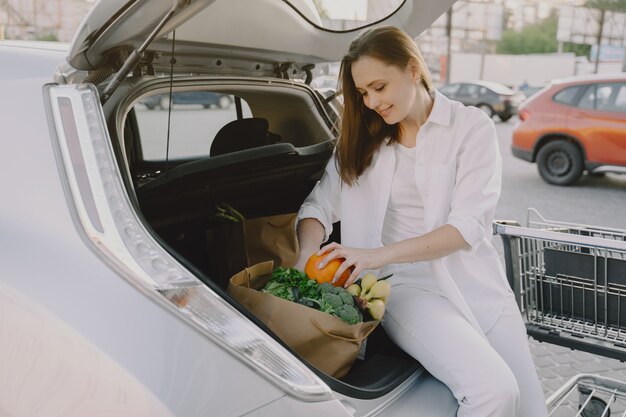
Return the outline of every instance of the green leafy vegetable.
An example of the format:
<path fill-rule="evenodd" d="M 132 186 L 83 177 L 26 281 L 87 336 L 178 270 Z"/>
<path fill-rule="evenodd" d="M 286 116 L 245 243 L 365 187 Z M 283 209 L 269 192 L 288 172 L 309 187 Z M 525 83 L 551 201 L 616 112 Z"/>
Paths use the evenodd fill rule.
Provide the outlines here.
<path fill-rule="evenodd" d="M 262 292 L 269 294 L 313 308 L 336 316 L 343 320 L 349 324 L 356 324 L 363 321 L 362 315 L 355 303 L 353 296 L 342 287 L 336 287 L 329 283 L 319 284 L 314 280 L 309 279 L 305 273 L 294 268 L 285 268 L 279 267 L 273 271 L 272 276 L 263 289 Z"/>

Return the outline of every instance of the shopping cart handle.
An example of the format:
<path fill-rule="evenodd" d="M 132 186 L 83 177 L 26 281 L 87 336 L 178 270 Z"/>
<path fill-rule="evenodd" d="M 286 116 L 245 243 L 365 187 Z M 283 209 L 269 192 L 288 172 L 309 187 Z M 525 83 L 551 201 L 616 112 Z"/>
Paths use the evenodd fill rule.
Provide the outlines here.
<path fill-rule="evenodd" d="M 498 225 L 509 226 L 520 226 L 519 222 L 515 220 L 494 220 L 492 225 L 493 235 L 494 235 L 498 234 L 497 229 Z"/>

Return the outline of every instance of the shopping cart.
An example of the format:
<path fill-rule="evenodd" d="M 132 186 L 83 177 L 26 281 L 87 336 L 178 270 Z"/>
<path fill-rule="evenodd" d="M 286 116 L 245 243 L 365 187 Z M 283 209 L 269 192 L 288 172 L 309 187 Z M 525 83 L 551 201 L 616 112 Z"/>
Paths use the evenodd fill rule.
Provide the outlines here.
<path fill-rule="evenodd" d="M 608 357 L 626 361 L 626 230 L 614 229 L 547 220 L 534 209 L 528 209 L 525 228 L 515 222 L 501 221 L 494 222 L 494 233 L 502 237 L 507 276 L 525 321 L 528 334 L 536 340 Z M 597 397 L 596 393 L 612 389 L 616 398 L 626 396 L 626 385 L 613 380 L 590 375 L 584 375 L 574 379 L 555 394 L 563 394 L 577 388 L 583 397 L 588 394 L 589 401 L 583 408 L 583 403 L 579 403 L 581 414 L 577 414 L 585 417 L 610 415 L 609 407 L 611 402 Z"/>
<path fill-rule="evenodd" d="M 572 378 L 547 399 L 547 404 L 550 417 L 573 416 L 572 411 L 576 413 L 574 417 L 611 417 L 611 409 L 616 413 L 624 413 L 615 415 L 626 416 L 626 383 L 609 378 L 587 374 L 579 374 Z"/>

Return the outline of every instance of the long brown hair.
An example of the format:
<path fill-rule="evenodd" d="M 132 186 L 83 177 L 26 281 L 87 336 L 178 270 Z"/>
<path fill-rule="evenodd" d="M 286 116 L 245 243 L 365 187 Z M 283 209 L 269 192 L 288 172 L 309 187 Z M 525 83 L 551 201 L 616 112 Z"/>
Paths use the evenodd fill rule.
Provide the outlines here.
<path fill-rule="evenodd" d="M 358 36 L 351 44 L 348 52 L 343 58 L 341 63 L 338 88 L 342 91 L 344 103 L 340 134 L 336 149 L 336 162 L 341 179 L 349 185 L 353 185 L 359 177 L 371 163 L 375 152 L 386 138 L 390 138 L 390 142 L 396 141 L 400 135 L 400 124 L 387 125 L 379 114 L 365 106 L 361 95 L 357 90 L 353 81 L 351 68 L 353 63 L 363 56 L 375 58 L 404 70 L 412 63 L 416 64 L 422 83 L 430 93 L 433 88 L 430 74 L 416 43 L 405 33 L 394 26 L 384 26 L 370 29 Z"/>

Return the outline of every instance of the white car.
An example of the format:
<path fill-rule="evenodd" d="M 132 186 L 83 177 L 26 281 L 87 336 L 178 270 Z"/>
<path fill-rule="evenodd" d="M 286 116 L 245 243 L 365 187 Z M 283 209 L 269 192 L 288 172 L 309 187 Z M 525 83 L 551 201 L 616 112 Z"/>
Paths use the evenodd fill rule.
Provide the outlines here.
<path fill-rule="evenodd" d="M 456 416 L 457 404 L 450 391 L 387 338 L 381 325 L 368 339 L 365 354 L 345 377 L 336 380 L 311 366 L 226 293 L 228 250 L 214 239 L 214 205 L 225 201 L 249 218 L 295 212 L 320 176 L 335 144 L 337 115 L 335 107 L 308 85 L 318 63 L 339 61 L 359 28 L 325 30 L 332 9 L 321 15 L 313 6 L 324 2 L 265 0 L 101 0 L 95 4 L 70 45 L 0 42 L 1 179 L 0 228 L 0 414 L 8 416 L 326 416 L 333 417 L 418 415 L 432 417 Z M 373 1 L 358 13 L 370 17 L 359 25 L 397 24 L 415 37 L 451 6 L 451 1 Z M 149 112 L 141 102 L 146 97 L 188 91 L 208 91 L 233 97 L 235 105 L 225 109 L 173 108 Z M 253 133 L 240 126 L 229 137 L 221 128 L 248 119 L 263 120 L 263 143 L 247 143 Z"/>

